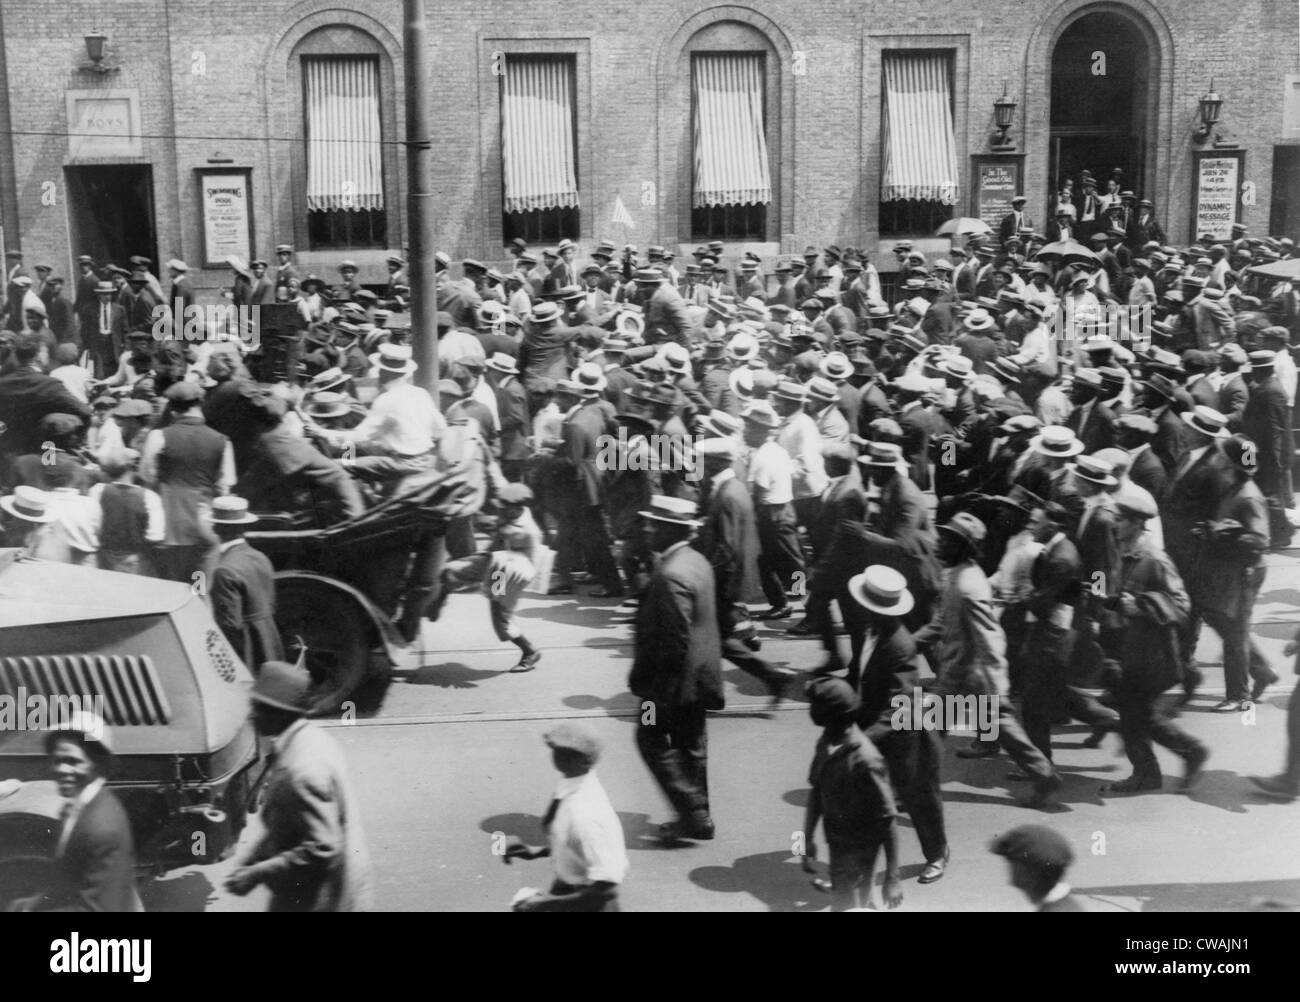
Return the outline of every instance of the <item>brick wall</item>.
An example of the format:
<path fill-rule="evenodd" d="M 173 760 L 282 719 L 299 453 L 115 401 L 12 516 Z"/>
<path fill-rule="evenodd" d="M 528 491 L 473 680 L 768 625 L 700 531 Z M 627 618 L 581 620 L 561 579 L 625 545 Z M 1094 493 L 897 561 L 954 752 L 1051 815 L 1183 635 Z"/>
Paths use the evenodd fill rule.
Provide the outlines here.
<path fill-rule="evenodd" d="M 1267 228 L 1273 145 L 1283 142 L 1281 98 L 1285 74 L 1299 71 L 1297 6 L 1268 0 L 1242 0 L 1227 11 L 1219 0 L 1134 0 L 1125 4 L 1064 0 L 1049 4 L 986 0 L 877 0 L 863 4 L 811 0 L 796 6 L 761 0 L 729 7 L 690 0 L 485 5 L 467 0 L 442 0 L 432 8 L 434 173 L 439 243 L 455 256 L 501 259 L 498 80 L 491 74 L 491 52 L 536 48 L 577 52 L 582 242 L 690 243 L 682 204 L 689 201 L 689 88 L 683 55 L 696 31 L 759 30 L 779 64 L 779 98 L 768 111 L 780 119 L 775 239 L 760 246 L 769 255 L 832 242 L 874 246 L 880 170 L 880 50 L 901 45 L 939 44 L 956 52 L 956 118 L 961 214 L 968 210 L 969 155 L 986 151 L 993 131 L 992 104 L 1006 83 L 1019 104 L 1011 134 L 1025 155 L 1029 214 L 1041 221 L 1046 197 L 1048 89 L 1052 45 L 1070 18 L 1085 10 L 1127 11 L 1141 19 L 1153 47 L 1157 96 L 1146 187 L 1174 240 L 1187 237 L 1197 99 L 1213 79 L 1225 102 L 1221 131 L 1246 149 L 1246 178 L 1256 184 L 1257 204 L 1242 213 L 1254 233 Z M 228 0 L 123 0 L 113 3 L 67 0 L 55 16 L 38 4 L 2 0 L 20 219 L 6 222 L 8 241 L 73 273 L 63 168 L 69 164 L 64 93 L 67 89 L 132 88 L 140 90 L 144 135 L 142 163 L 152 163 L 159 260 L 182 256 L 194 266 L 202 258 L 194 172 L 218 152 L 253 170 L 255 244 L 262 255 L 302 231 L 292 154 L 302 115 L 287 66 L 295 45 L 314 28 L 340 22 L 372 34 L 384 54 L 385 139 L 402 139 L 401 5 L 395 0 L 370 0 L 363 11 L 339 11 L 334 0 Z M 401 145 L 389 144 L 390 245 L 402 245 L 405 161 Z M 75 69 L 86 61 L 81 35 L 97 26 L 109 36 L 108 61 L 122 70 L 102 79 Z M 383 278 L 382 251 L 367 254 L 303 253 L 312 270 L 328 269 L 345 255 L 359 259 L 369 279 Z M 610 221 L 618 197 L 637 223 L 629 233 Z M 195 268 L 196 285 L 214 292 L 228 276 Z M 56 184 L 55 205 L 41 203 L 46 180 Z M 803 53 L 805 73 L 794 74 L 794 53 Z M 749 28 L 709 28 L 729 20 Z"/>

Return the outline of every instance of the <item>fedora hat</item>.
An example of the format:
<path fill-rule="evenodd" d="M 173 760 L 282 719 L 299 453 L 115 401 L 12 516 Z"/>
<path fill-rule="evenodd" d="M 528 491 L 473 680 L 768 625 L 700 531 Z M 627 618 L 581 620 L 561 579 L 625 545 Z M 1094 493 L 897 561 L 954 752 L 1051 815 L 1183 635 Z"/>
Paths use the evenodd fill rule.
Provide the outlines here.
<path fill-rule="evenodd" d="M 897 468 L 900 462 L 904 458 L 901 445 L 885 442 L 871 442 L 865 455 L 858 457 L 858 462 L 866 466 L 885 468 Z"/>
<path fill-rule="evenodd" d="M 369 361 L 379 372 L 392 374 L 407 375 L 415 372 L 418 368 L 418 364 L 413 359 L 413 352 L 411 346 L 383 342 L 378 347 L 377 352 L 369 356 Z"/>
<path fill-rule="evenodd" d="M 1115 487 L 1118 482 L 1114 475 L 1114 465 L 1095 456 L 1088 456 L 1080 455 L 1076 462 L 1066 465 L 1065 469 L 1074 477 L 1104 487 Z"/>
<path fill-rule="evenodd" d="M 13 494 L 0 498 L 0 506 L 11 515 L 28 522 L 39 523 L 48 523 L 54 521 L 58 515 L 51 511 L 49 501 L 50 495 L 43 491 L 33 487 L 20 485 L 14 488 Z"/>
<path fill-rule="evenodd" d="M 1064 426 L 1050 425 L 1045 427 L 1030 443 L 1029 447 L 1034 451 L 1049 457 L 1070 458 L 1078 455 L 1083 451 L 1084 447 L 1072 430 Z"/>
<path fill-rule="evenodd" d="M 638 512 L 642 518 L 689 527 L 698 528 L 702 523 L 697 517 L 697 506 L 695 502 L 685 499 L 662 495 L 652 495 L 649 504 L 649 508 Z"/>
<path fill-rule="evenodd" d="M 261 665 L 255 682 L 249 694 L 251 700 L 260 704 L 299 715 L 306 715 L 308 708 L 308 696 L 311 686 L 311 677 L 305 669 L 285 661 L 268 661 Z"/>
<path fill-rule="evenodd" d="M 349 398 L 343 394 L 326 391 L 320 391 L 309 394 L 306 404 L 306 411 L 308 415 L 314 418 L 326 419 L 340 417 L 350 412 Z"/>
<path fill-rule="evenodd" d="M 1170 401 L 1174 400 L 1178 389 L 1177 384 L 1166 375 L 1159 373 L 1153 373 L 1148 379 L 1141 381 L 1138 385 L 1152 389 Z"/>
<path fill-rule="evenodd" d="M 878 614 L 899 617 L 906 615 L 914 607 L 914 599 L 907 587 L 905 577 L 893 568 L 882 565 L 870 565 L 863 572 L 849 579 L 848 586 L 854 599 L 865 608 Z"/>
<path fill-rule="evenodd" d="M 516 359 L 507 353 L 501 352 L 496 352 L 485 361 L 485 366 L 499 372 L 517 375 L 519 371 L 517 365 Z"/>
<path fill-rule="evenodd" d="M 1008 357 L 999 356 L 990 363 L 990 367 L 995 375 L 1003 381 L 1018 384 L 1022 382 L 1023 371 L 1020 365 Z"/>
<path fill-rule="evenodd" d="M 1226 438 L 1231 437 L 1226 429 L 1227 418 L 1220 412 L 1204 405 L 1199 405 L 1190 410 L 1179 414 L 1183 421 L 1196 431 L 1213 438 Z"/>
<path fill-rule="evenodd" d="M 940 525 L 939 529 L 953 534 L 964 540 L 974 549 L 979 549 L 987 534 L 987 529 L 983 521 L 969 512 L 960 511 L 953 514 L 947 523 Z"/>

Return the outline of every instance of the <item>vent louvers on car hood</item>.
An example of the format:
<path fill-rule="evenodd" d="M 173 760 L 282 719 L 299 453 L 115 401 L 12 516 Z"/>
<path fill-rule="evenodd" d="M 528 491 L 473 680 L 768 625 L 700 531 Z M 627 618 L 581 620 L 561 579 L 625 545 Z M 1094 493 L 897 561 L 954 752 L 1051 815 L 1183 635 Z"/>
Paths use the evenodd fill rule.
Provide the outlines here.
<path fill-rule="evenodd" d="M 171 709 L 151 659 L 147 656 L 121 655 L 39 655 L 0 657 L 0 693 L 18 697 L 20 689 L 29 697 L 65 697 L 69 702 L 51 704 L 46 717 L 59 706 L 90 710 L 101 707 L 105 722 L 111 726 L 134 726 L 165 725 L 171 721 Z"/>

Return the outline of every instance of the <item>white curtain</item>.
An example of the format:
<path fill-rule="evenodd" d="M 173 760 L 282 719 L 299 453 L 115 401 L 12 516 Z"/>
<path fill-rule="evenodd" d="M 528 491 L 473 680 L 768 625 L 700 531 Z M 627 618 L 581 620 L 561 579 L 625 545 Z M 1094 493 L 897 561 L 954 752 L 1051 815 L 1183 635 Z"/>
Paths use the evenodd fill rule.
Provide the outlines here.
<path fill-rule="evenodd" d="M 376 60 L 367 58 L 308 58 L 304 59 L 307 148 L 307 203 L 309 211 L 383 209 L 382 154 L 379 103 L 379 68 Z"/>
<path fill-rule="evenodd" d="M 579 206 L 576 178 L 573 117 L 573 63 L 568 60 L 507 56 L 502 84 L 502 145 L 506 212 L 519 212 Z"/>
<path fill-rule="evenodd" d="M 768 155 L 763 116 L 765 58 L 763 54 L 696 55 L 692 62 L 694 174 L 693 206 L 766 204 L 772 201 Z"/>
<path fill-rule="evenodd" d="M 883 55 L 884 79 L 883 139 L 884 159 L 881 200 L 914 199 L 936 201 L 950 206 L 957 202 L 957 166 L 951 96 L 951 60 L 943 53 L 887 53 Z"/>

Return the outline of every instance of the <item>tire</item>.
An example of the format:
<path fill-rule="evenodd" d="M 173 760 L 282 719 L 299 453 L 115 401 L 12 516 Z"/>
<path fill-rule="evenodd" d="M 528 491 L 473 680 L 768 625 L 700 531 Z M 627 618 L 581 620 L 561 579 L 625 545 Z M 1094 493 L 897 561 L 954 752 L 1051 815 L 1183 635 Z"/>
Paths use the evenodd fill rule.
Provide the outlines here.
<path fill-rule="evenodd" d="M 299 636 L 307 647 L 306 666 L 313 680 L 309 698 L 309 714 L 313 716 L 338 715 L 343 705 L 367 677 L 370 665 L 373 627 L 367 615 L 348 594 L 320 582 L 301 579 L 281 579 L 276 582 L 276 620 L 286 652 L 295 650 Z"/>

